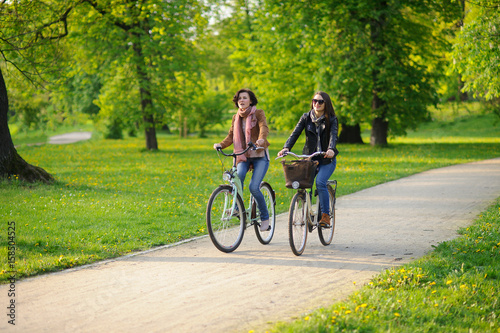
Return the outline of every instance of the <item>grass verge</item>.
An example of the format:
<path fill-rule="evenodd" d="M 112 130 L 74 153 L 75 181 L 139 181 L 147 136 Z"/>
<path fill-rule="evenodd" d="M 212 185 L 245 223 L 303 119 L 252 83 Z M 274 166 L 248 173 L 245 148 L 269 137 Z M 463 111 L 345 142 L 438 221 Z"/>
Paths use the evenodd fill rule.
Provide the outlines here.
<path fill-rule="evenodd" d="M 347 301 L 336 303 L 332 307 L 319 309 L 292 323 L 279 323 L 270 331 L 275 332 L 445 332 L 500 332 L 500 305 L 498 298 L 500 291 L 500 198 L 496 203 L 480 216 L 471 227 L 460 230 L 461 237 L 439 244 L 432 253 L 409 264 L 387 270 L 375 278 L 360 290 L 349 297 Z"/>

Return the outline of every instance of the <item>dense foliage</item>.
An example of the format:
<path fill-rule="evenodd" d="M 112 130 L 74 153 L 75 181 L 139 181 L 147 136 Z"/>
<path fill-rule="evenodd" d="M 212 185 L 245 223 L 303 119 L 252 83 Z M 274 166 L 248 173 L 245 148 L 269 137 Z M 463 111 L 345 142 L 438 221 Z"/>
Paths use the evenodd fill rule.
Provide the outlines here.
<path fill-rule="evenodd" d="M 464 26 L 458 35 L 455 41 L 454 50 L 453 54 L 456 67 L 461 74 L 465 82 L 465 90 L 472 92 L 477 96 L 483 97 L 488 100 L 495 99 L 500 97 L 500 5 L 498 1 L 479 1 L 470 7 Z"/>
<path fill-rule="evenodd" d="M 0 63 L 10 95 L 11 119 L 24 128 L 54 127 L 64 121 L 80 122 L 93 121 L 109 137 L 122 138 L 124 134 L 135 135 L 144 130 L 147 149 L 157 149 L 156 129 L 176 129 L 182 137 L 197 130 L 202 136 L 208 129 L 230 117 L 232 94 L 241 87 L 248 87 L 256 91 L 273 129 L 290 130 L 301 113 L 308 111 L 310 98 L 317 89 L 327 91 L 333 98 L 336 110 L 343 127 L 357 125 L 372 128 L 371 144 L 384 145 L 389 135 L 402 135 L 428 119 L 427 107 L 450 95 L 449 91 L 455 89 L 460 76 L 465 82 L 465 89 L 487 99 L 498 99 L 498 4 L 492 0 L 466 4 L 463 0 L 400 1 L 384 0 L 341 1 L 215 0 L 208 1 L 186 0 L 165 1 L 153 0 L 131 1 L 120 0 L 44 1 L 27 1 L 1 2 Z M 453 46 L 453 65 L 449 55 Z M 39 83 L 35 89 L 30 82 Z"/>

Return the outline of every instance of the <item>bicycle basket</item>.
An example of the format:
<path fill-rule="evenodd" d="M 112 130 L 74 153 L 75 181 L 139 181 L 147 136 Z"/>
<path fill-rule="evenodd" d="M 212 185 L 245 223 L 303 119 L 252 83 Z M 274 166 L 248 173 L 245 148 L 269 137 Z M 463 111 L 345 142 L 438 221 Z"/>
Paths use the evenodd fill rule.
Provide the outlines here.
<path fill-rule="evenodd" d="M 304 159 L 302 160 L 298 160 L 288 161 L 282 160 L 281 163 L 282 163 L 285 176 L 286 186 L 288 188 L 311 188 L 313 184 L 316 172 L 318 161 L 314 161 L 309 159 Z"/>

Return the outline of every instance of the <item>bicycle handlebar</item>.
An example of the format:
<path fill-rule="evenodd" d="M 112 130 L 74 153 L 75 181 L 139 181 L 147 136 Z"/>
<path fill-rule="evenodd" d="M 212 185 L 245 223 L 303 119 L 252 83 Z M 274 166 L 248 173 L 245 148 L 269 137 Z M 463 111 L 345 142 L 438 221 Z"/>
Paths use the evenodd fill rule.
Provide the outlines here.
<path fill-rule="evenodd" d="M 229 157 L 234 157 L 245 154 L 249 149 L 255 150 L 266 149 L 263 147 L 257 147 L 253 142 L 249 142 L 247 148 L 243 151 L 239 153 L 234 153 L 227 154 L 223 152 L 221 147 L 217 147 L 217 151 L 218 151 L 223 155 Z"/>
<path fill-rule="evenodd" d="M 289 151 L 280 156 L 276 157 L 275 160 L 286 157 L 287 155 L 291 155 L 296 157 L 297 158 L 311 158 L 319 155 L 323 155 L 327 153 L 325 152 L 316 152 L 310 155 L 298 155 L 290 151 Z"/>

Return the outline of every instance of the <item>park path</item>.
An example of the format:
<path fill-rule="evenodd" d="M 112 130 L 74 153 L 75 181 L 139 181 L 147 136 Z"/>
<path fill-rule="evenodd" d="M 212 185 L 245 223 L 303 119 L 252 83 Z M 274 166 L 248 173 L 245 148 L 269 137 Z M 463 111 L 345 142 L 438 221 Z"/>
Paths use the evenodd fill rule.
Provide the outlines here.
<path fill-rule="evenodd" d="M 79 132 L 75 132 L 67 133 L 50 137 L 48 141 L 49 144 L 67 144 L 88 140 L 92 137 L 92 132 L 87 132 L 81 131 Z"/>
<path fill-rule="evenodd" d="M 90 139 L 92 135 L 92 132 L 78 131 L 80 132 L 72 132 L 54 136 L 49 137 L 47 142 L 30 143 L 26 145 L 29 146 L 38 146 L 46 144 L 46 143 L 51 144 L 68 144 L 75 143 L 81 141 L 85 141 Z M 18 145 L 15 145 L 15 148 L 18 148 Z"/>
<path fill-rule="evenodd" d="M 289 248 L 287 235 L 286 214 L 278 216 L 276 234 L 271 244 L 264 246 L 258 242 L 252 230 L 248 230 L 240 247 L 232 254 L 224 254 L 215 249 L 207 237 L 198 238 L 191 241 L 74 269 L 16 282 L 16 327 L 8 325 L 5 314 L 0 317 L 0 331 L 18 332 L 247 332 L 252 329 L 260 332 L 276 321 L 288 321 L 317 307 L 327 305 L 344 298 L 383 270 L 413 260 L 432 250 L 432 246 L 457 236 L 456 230 L 469 224 L 500 195 L 500 158 L 490 160 L 435 169 L 338 198 L 336 211 L 337 223 L 333 244 L 327 247 L 321 246 L 316 233 L 310 234 L 305 252 L 301 257 L 294 256 Z M 8 285 L 0 286 L 0 303 L 5 312 Z"/>

